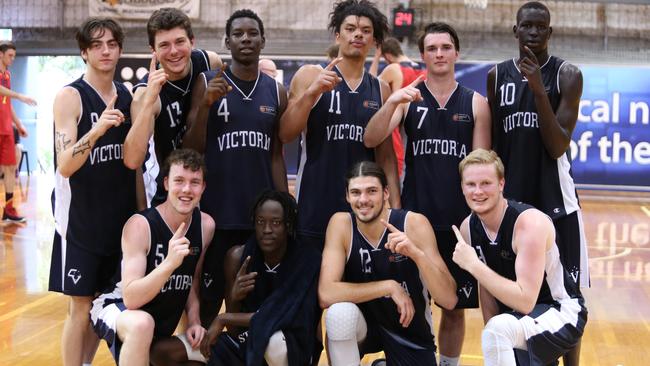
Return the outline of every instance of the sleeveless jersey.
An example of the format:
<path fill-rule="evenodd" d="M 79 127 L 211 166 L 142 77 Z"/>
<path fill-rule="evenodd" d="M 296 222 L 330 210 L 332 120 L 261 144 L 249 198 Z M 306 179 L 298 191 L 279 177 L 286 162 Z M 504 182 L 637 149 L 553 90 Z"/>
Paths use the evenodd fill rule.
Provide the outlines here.
<path fill-rule="evenodd" d="M 504 196 L 533 205 L 554 219 L 565 216 L 579 209 L 579 205 L 570 165 L 569 150 L 558 159 L 553 159 L 547 152 L 542 141 L 534 96 L 526 80 L 522 75 L 514 59 L 502 62 L 496 66 L 495 97 L 496 108 L 492 108 L 494 145 L 506 168 Z M 547 61 L 541 68 L 542 78 L 552 109 L 556 111 L 560 102 L 559 73 L 565 61 L 551 55 Z"/>
<path fill-rule="evenodd" d="M 201 202 L 201 209 L 212 216 L 220 229 L 252 229 L 250 212 L 255 199 L 263 190 L 274 188 L 271 170 L 271 155 L 274 131 L 277 127 L 278 116 L 280 105 L 277 82 L 266 74 L 259 73 L 256 83 L 249 95 L 244 94 L 225 72 L 224 77 L 234 89 L 215 102 L 209 110 L 206 139 L 205 159 L 207 167 L 206 187 Z M 199 82 L 206 82 L 216 76 L 217 71 L 207 71 Z"/>
<path fill-rule="evenodd" d="M 207 51 L 200 49 L 196 49 L 191 51 L 190 64 L 190 72 L 182 79 L 174 81 L 167 81 L 163 86 L 159 94 L 161 105 L 161 110 L 155 121 L 153 137 L 149 142 L 149 147 L 143 170 L 147 200 L 153 206 L 165 201 L 166 195 L 163 184 L 163 178 L 160 173 L 165 160 L 173 150 L 181 147 L 182 139 L 186 129 L 186 118 L 190 108 L 192 87 L 197 75 L 210 69 L 210 65 Z M 148 74 L 146 74 L 139 83 L 135 85 L 133 89 L 134 93 L 139 88 L 147 86 Z"/>
<path fill-rule="evenodd" d="M 520 214 L 534 207 L 508 199 L 508 206 L 494 241 L 489 239 L 481 222 L 477 215 L 471 213 L 469 225 L 471 245 L 477 250 L 479 257 L 483 262 L 500 275 L 516 282 L 515 261 L 516 255 L 512 248 L 514 227 Z M 544 278 L 536 304 L 555 304 L 561 300 L 572 298 L 582 298 L 580 291 L 568 272 L 562 265 L 559 258 L 559 252 L 556 243 L 545 253 L 546 259 Z M 499 306 L 500 313 L 513 311 L 507 306 L 495 298 Z"/>
<path fill-rule="evenodd" d="M 408 257 L 392 252 L 384 247 L 389 233 L 386 229 L 377 247 L 367 241 L 363 234 L 358 229 L 355 216 L 350 214 L 352 225 L 352 239 L 344 272 L 344 280 L 353 283 L 366 283 L 391 279 L 401 284 L 410 295 L 415 309 L 415 314 L 411 323 L 407 328 L 402 327 L 399 321 L 400 316 L 396 309 L 394 301 L 389 297 L 382 297 L 363 303 L 358 304 L 368 323 L 378 324 L 390 332 L 398 335 L 422 347 L 435 348 L 430 305 L 430 296 L 427 289 L 422 281 L 416 264 Z M 403 232 L 409 211 L 393 209 L 389 213 L 389 222 Z"/>
<path fill-rule="evenodd" d="M 406 86 L 413 82 L 419 75 L 426 75 L 426 69 L 419 64 L 415 62 L 404 61 L 399 63 L 399 64 L 403 79 L 402 83 L 402 87 Z"/>
<path fill-rule="evenodd" d="M 104 135 L 97 140 L 84 164 L 69 178 L 64 178 L 56 169 L 55 194 L 55 226 L 58 233 L 70 243 L 97 254 L 108 255 L 121 252 L 121 236 L 123 225 L 136 210 L 135 187 L 135 171 L 127 168 L 123 161 L 123 144 L 131 125 L 130 108 L 132 97 L 127 88 L 121 82 L 114 82 L 118 97 L 115 106 L 124 114 L 125 120 L 120 126 L 109 128 Z M 80 96 L 81 112 L 77 125 L 77 141 L 90 131 L 105 109 L 106 104 L 95 89 L 81 77 L 67 86 L 76 89 Z"/>
<path fill-rule="evenodd" d="M 355 163 L 365 160 L 374 161 L 374 149 L 366 148 L 363 143 L 363 137 L 366 125 L 372 116 L 378 111 L 382 104 L 381 87 L 378 79 L 365 72 L 357 89 L 352 90 L 336 67 L 335 72 L 343 79 L 332 91 L 323 93 L 310 112 L 306 129 L 302 134 L 300 163 L 296 183 L 296 189 L 299 209 L 298 232 L 309 235 L 324 236 L 328 221 L 335 212 L 349 211 L 349 205 L 345 200 L 345 177 L 348 171 Z"/>
<path fill-rule="evenodd" d="M 149 313 L 155 320 L 154 336 L 171 336 L 177 326 L 183 312 L 191 289 L 194 273 L 202 251 L 201 211 L 196 207 L 192 214 L 191 222 L 185 236 L 190 241 L 190 254 L 185 257 L 181 265 L 174 271 L 160 291 L 151 301 L 140 308 Z M 168 253 L 168 244 L 174 233 L 173 233 L 156 208 L 150 208 L 140 213 L 148 222 L 150 230 L 150 249 L 147 255 L 147 264 L 145 273 L 149 274 L 165 259 Z"/>
<path fill-rule="evenodd" d="M 409 104 L 408 109 L 403 121 L 403 127 L 407 137 L 405 158 L 406 168 L 402 193 L 403 208 L 424 214 L 436 230 L 450 230 L 452 225 L 459 225 L 469 213 L 469 209 L 462 194 L 458 164 L 472 149 L 474 122 L 472 103 L 474 91 L 458 84 L 444 106 L 440 105 L 424 82 L 417 86 L 421 93 L 423 101 Z"/>
<path fill-rule="evenodd" d="M 13 134 L 13 122 L 11 110 L 11 98 L 7 96 L 0 96 L 0 135 L 8 135 Z M 8 89 L 11 89 L 11 74 L 9 70 L 5 70 L 4 72 L 0 72 L 0 85 Z"/>

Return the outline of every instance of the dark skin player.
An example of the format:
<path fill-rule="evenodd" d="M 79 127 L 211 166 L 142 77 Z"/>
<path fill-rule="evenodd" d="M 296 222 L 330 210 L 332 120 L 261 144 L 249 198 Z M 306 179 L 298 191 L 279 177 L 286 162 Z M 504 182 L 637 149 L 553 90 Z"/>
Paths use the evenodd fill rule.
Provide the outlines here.
<path fill-rule="evenodd" d="M 552 108 L 542 81 L 541 66 L 545 64 L 549 58 L 548 46 L 552 31 L 550 24 L 550 15 L 546 10 L 535 8 L 521 8 L 517 15 L 517 23 L 513 28 L 513 33 L 518 42 L 520 55 L 517 61 L 517 65 L 522 74 L 528 81 L 528 85 L 535 97 L 535 103 L 538 115 L 539 129 L 542 141 L 547 152 L 554 159 L 561 157 L 569 148 L 572 133 L 576 124 L 583 85 L 583 80 L 581 72 L 576 66 L 568 63 L 559 71 L 560 102 L 556 110 Z M 489 71 L 487 79 L 487 95 L 489 104 L 494 111 L 499 103 L 495 95 L 495 85 L 496 67 Z M 576 347 L 564 356 L 564 364 L 568 366 L 579 365 L 580 342 Z"/>

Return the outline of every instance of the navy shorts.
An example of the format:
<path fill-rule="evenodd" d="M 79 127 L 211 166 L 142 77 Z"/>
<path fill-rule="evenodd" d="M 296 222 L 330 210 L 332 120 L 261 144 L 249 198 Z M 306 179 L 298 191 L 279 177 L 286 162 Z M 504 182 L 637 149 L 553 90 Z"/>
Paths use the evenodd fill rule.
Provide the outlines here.
<path fill-rule="evenodd" d="M 553 220 L 556 231 L 556 240 L 562 264 L 569 273 L 574 281 L 581 287 L 586 288 L 590 287 L 590 280 L 588 262 L 586 238 L 584 231 L 584 225 L 582 219 L 581 211 L 576 211 L 566 216 Z"/>
<path fill-rule="evenodd" d="M 359 346 L 360 357 L 362 357 L 367 354 L 383 351 L 386 357 L 387 365 L 394 366 L 426 366 L 437 365 L 436 358 L 436 348 L 434 344 L 432 347 L 423 347 L 408 340 L 400 337 L 393 333 L 378 325 L 365 315 L 367 326 L 367 332 L 366 337 Z"/>
<path fill-rule="evenodd" d="M 104 255 L 93 253 L 77 245 L 68 242 L 55 231 L 51 261 L 49 284 L 49 291 L 60 292 L 72 296 L 94 296 L 98 293 L 108 289 L 113 283 L 113 276 L 118 272 L 121 259 L 121 251 L 111 255 Z"/>
<path fill-rule="evenodd" d="M 435 234 L 439 252 L 441 256 L 448 268 L 457 285 L 457 290 L 456 292 L 458 301 L 454 309 L 478 308 L 479 304 L 478 291 L 478 284 L 475 278 L 468 272 L 459 267 L 453 260 L 453 254 L 457 242 L 457 238 L 452 230 L 435 230 Z"/>

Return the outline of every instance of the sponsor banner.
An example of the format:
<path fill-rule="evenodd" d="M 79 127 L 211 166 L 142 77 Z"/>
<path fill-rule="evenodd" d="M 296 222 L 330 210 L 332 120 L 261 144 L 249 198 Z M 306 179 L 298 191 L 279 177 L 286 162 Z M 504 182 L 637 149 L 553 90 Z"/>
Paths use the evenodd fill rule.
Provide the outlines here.
<path fill-rule="evenodd" d="M 165 7 L 172 7 L 177 8 L 183 11 L 191 18 L 199 18 L 200 0 L 89 0 L 89 16 L 112 17 L 118 19 L 123 19 L 144 20 L 148 19 L 155 10 Z"/>

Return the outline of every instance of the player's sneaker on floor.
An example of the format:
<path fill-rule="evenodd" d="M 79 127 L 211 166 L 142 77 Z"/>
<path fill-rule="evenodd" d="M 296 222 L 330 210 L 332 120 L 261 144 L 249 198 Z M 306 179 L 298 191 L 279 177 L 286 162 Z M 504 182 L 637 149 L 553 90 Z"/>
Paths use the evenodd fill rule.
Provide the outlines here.
<path fill-rule="evenodd" d="M 8 222 L 12 222 L 21 223 L 26 221 L 27 220 L 23 217 L 18 215 L 18 214 L 14 207 L 6 207 L 3 211 L 2 220 Z"/>
<path fill-rule="evenodd" d="M 371 365 L 372 366 L 386 366 L 386 360 L 384 359 L 378 359 L 374 361 L 373 361 Z"/>

